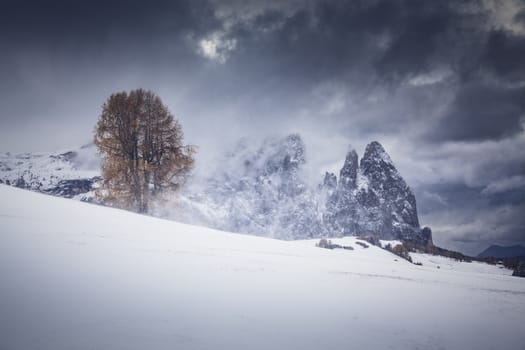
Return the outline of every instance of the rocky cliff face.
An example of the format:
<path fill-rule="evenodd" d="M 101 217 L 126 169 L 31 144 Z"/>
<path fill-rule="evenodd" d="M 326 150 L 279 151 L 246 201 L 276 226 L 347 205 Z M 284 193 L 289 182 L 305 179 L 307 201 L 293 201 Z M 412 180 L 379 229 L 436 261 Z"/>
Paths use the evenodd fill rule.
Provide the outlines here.
<path fill-rule="evenodd" d="M 325 226 L 333 233 L 347 235 L 357 234 L 376 235 L 384 239 L 398 239 L 427 245 L 431 240 L 431 235 L 429 229 L 424 230 L 420 229 L 416 206 L 415 196 L 397 170 L 389 156 L 381 145 L 374 141 L 367 146 L 364 155 L 359 164 L 357 153 L 353 150 L 348 153 L 343 167 L 340 172 L 339 181 L 335 190 L 327 197 L 326 210 L 323 217 Z"/>
<path fill-rule="evenodd" d="M 375 235 L 383 239 L 398 239 L 425 245 L 431 243 L 430 229 L 420 229 L 414 195 L 395 167 L 387 153 L 378 142 L 369 143 L 360 161 L 355 149 L 348 152 L 338 178 L 335 174 L 326 173 L 320 185 L 310 189 L 302 179 L 301 168 L 306 161 L 304 145 L 299 135 L 291 135 L 284 138 L 268 140 L 255 152 L 245 152 L 242 142 L 229 156 L 219 174 L 214 174 L 203 192 L 187 191 L 185 201 L 185 211 L 193 213 L 188 221 L 226 230 L 268 236 L 285 239 L 299 239 L 326 236 L 355 235 Z M 239 166 L 233 164 L 242 164 L 242 171 L 238 170 Z"/>

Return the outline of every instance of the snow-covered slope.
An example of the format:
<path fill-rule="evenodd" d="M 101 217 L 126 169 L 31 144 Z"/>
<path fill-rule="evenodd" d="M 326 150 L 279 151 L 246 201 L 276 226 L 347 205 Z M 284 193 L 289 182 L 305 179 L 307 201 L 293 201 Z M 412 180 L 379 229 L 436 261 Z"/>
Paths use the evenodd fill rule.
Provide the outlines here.
<path fill-rule="evenodd" d="M 521 349 L 525 343 L 525 279 L 508 276 L 508 271 L 494 267 L 490 270 L 471 269 L 468 263 L 461 268 L 439 269 L 431 265 L 415 266 L 376 247 L 362 248 L 352 236 L 339 242 L 353 246 L 355 250 L 330 250 L 315 247 L 315 241 L 282 241 L 259 237 L 234 234 L 157 219 L 128 212 L 31 192 L 0 185 L 0 349 L 345 349 Z"/>

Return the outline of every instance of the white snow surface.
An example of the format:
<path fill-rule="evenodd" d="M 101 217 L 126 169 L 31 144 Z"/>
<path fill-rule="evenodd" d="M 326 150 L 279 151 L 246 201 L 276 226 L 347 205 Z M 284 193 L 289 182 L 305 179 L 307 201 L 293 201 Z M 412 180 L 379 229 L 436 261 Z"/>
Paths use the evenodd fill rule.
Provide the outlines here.
<path fill-rule="evenodd" d="M 525 279 L 509 276 L 509 271 L 497 267 L 481 268 L 476 264 L 438 262 L 440 269 L 433 265 L 435 257 L 417 256 L 424 266 L 416 266 L 374 246 L 365 249 L 355 243 L 357 238 L 332 239 L 334 243 L 353 246 L 354 250 L 315 248 L 316 240 L 288 241 L 228 233 L 144 216 L 124 211 L 36 193 L 0 185 L 0 349 L 347 349 L 525 349 Z"/>
<path fill-rule="evenodd" d="M 503 274 L 512 275 L 512 271 L 506 268 L 501 264 L 493 265 L 477 261 L 473 261 L 469 263 L 460 261 L 442 256 L 436 256 L 418 253 L 409 253 L 414 263 L 418 262 L 429 268 L 437 268 L 447 270 L 455 271 L 459 273 L 463 273 L 496 274 Z"/>

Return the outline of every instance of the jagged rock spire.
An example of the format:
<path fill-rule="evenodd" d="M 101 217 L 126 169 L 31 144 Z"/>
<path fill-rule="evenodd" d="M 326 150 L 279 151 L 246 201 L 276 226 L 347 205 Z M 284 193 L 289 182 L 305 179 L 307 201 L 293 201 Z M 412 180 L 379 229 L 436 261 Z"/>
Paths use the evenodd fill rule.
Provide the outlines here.
<path fill-rule="evenodd" d="M 367 145 L 364 156 L 361 160 L 360 167 L 363 174 L 368 180 L 370 189 L 374 191 L 382 201 L 385 206 L 383 209 L 387 213 L 391 213 L 392 219 L 392 227 L 389 229 L 394 237 L 403 240 L 411 240 L 421 244 L 427 244 L 427 241 L 431 241 L 431 236 L 427 231 L 423 232 L 420 228 L 417 212 L 415 196 L 394 165 L 393 161 L 380 143 L 375 141 Z"/>
<path fill-rule="evenodd" d="M 352 150 L 348 153 L 343 167 L 340 172 L 339 186 L 336 191 L 328 198 L 326 206 L 327 210 L 324 216 L 325 225 L 336 234 L 350 234 L 354 233 L 375 235 L 385 239 L 400 239 L 421 244 L 431 243 L 431 234 L 428 229 L 420 230 L 415 199 L 414 195 L 394 165 L 393 161 L 380 143 L 375 141 L 367 145 L 365 153 L 358 166 L 358 157 L 356 152 Z"/>
<path fill-rule="evenodd" d="M 358 160 L 358 156 L 356 151 L 352 149 L 352 150 L 347 153 L 344 165 L 340 172 L 339 186 L 346 188 L 356 188 L 357 171 L 359 166 Z"/>
<path fill-rule="evenodd" d="M 371 185 L 374 189 L 381 189 L 385 180 L 392 180 L 396 181 L 400 180 L 404 182 L 395 167 L 390 157 L 379 142 L 374 141 L 367 145 L 364 155 L 360 162 L 360 167 L 364 176 L 370 179 Z"/>

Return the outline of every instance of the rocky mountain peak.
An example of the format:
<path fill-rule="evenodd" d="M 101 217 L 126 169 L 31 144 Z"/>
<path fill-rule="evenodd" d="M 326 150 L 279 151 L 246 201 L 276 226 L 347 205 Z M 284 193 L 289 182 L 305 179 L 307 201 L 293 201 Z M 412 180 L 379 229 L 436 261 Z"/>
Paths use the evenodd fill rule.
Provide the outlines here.
<path fill-rule="evenodd" d="M 432 240 L 430 230 L 420 228 L 418 219 L 415 199 L 414 195 L 394 165 L 390 157 L 379 142 L 375 141 L 366 146 L 365 153 L 358 166 L 358 157 L 356 151 L 351 151 L 347 154 L 344 165 L 340 173 L 339 185 L 334 193 L 328 198 L 326 206 L 327 210 L 324 216 L 324 221 L 331 232 L 342 234 L 365 234 L 376 235 L 385 239 L 400 239 L 414 242 L 420 244 L 428 244 Z"/>
<path fill-rule="evenodd" d="M 393 163 L 390 157 L 381 144 L 377 141 L 373 141 L 366 146 L 362 161 L 373 160 L 377 161 L 381 161 L 387 163 L 393 164 Z"/>
<path fill-rule="evenodd" d="M 346 188 L 355 188 L 357 180 L 357 173 L 359 165 L 358 160 L 358 156 L 356 151 L 352 149 L 352 150 L 347 153 L 343 167 L 340 171 L 339 186 Z"/>
<path fill-rule="evenodd" d="M 404 200 L 408 196 L 414 196 L 410 190 L 388 154 L 379 142 L 375 141 L 367 145 L 363 158 L 361 159 L 360 166 L 362 173 L 368 180 L 370 187 L 377 192 L 382 193 L 383 197 L 389 201 L 396 200 Z M 415 209 L 415 199 L 409 199 Z"/>
<path fill-rule="evenodd" d="M 360 167 L 364 175 L 365 176 L 372 180 L 372 186 L 376 186 L 380 185 L 386 181 L 391 180 L 397 181 L 401 178 L 390 157 L 379 142 L 374 141 L 367 145 L 362 160 L 361 158 Z"/>

